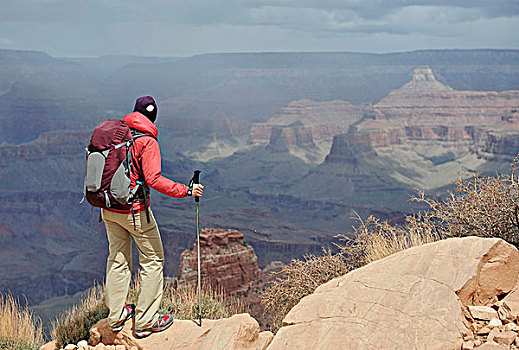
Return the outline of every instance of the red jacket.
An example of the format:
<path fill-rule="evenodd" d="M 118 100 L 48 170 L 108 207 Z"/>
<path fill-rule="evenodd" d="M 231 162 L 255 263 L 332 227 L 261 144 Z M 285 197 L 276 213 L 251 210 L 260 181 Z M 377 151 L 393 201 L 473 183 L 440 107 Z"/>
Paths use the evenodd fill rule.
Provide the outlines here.
<path fill-rule="evenodd" d="M 132 129 L 136 129 L 152 137 L 138 137 L 133 144 L 132 164 L 133 166 L 131 178 L 131 188 L 135 188 L 137 180 L 142 179 L 149 187 L 166 195 L 171 197 L 180 198 L 187 196 L 188 188 L 186 185 L 169 180 L 161 175 L 161 161 L 160 148 L 157 141 L 158 131 L 156 126 L 145 116 L 138 112 L 133 112 L 123 117 L 123 121 Z M 133 204 L 135 212 L 139 212 L 145 210 L 145 206 L 144 202 L 136 202 Z M 131 213 L 131 206 L 126 209 L 120 209 L 108 208 L 105 210 L 121 213 Z"/>

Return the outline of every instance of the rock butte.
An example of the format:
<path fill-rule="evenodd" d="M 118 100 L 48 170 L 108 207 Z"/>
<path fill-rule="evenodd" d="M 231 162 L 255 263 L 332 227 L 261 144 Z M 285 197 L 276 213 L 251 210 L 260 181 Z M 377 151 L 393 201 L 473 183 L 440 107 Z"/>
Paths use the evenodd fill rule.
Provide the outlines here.
<path fill-rule="evenodd" d="M 222 288 L 226 295 L 230 295 L 240 293 L 245 291 L 255 282 L 260 278 L 260 271 L 258 267 L 257 260 L 254 250 L 251 246 L 243 242 L 243 234 L 235 230 L 228 230 L 212 228 L 206 228 L 201 231 L 200 236 L 201 262 L 201 274 L 204 281 L 210 283 L 213 287 Z M 180 285 L 191 284 L 196 284 L 198 279 L 197 270 L 197 252 L 196 241 L 194 247 L 183 252 L 181 256 L 181 260 L 177 276 Z"/>

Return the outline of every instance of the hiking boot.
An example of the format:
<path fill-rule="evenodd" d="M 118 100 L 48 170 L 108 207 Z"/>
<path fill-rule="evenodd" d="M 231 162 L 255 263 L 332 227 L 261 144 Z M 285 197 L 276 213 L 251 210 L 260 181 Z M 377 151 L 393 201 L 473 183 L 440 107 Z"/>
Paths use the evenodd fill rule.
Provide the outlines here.
<path fill-rule="evenodd" d="M 132 318 L 135 314 L 135 305 L 133 304 L 128 304 L 130 305 L 126 305 L 123 309 L 123 314 L 124 318 L 122 322 L 117 326 L 110 326 L 110 330 L 114 332 L 118 332 L 122 330 L 126 321 Z"/>
<path fill-rule="evenodd" d="M 164 314 L 166 315 L 161 315 L 152 327 L 147 329 L 141 330 L 135 330 L 135 335 L 139 338 L 143 338 L 148 336 L 152 333 L 159 332 L 163 331 L 170 327 L 173 323 L 173 316 L 169 314 Z"/>

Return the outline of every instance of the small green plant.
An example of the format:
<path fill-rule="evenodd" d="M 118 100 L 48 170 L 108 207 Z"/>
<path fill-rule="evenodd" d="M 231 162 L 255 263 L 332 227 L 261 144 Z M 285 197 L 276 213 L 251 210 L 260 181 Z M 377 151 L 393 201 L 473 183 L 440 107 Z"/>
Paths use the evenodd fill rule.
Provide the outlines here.
<path fill-rule="evenodd" d="M 43 343 L 43 333 L 40 320 L 36 319 L 30 310 L 26 307 L 21 306 L 19 302 L 10 294 L 0 294 L 0 350 L 37 350 Z"/>
<path fill-rule="evenodd" d="M 104 286 L 96 285 L 87 291 L 85 296 L 80 304 L 73 307 L 65 311 L 63 315 L 53 322 L 52 329 L 52 337 L 56 342 L 58 348 L 64 347 L 68 344 L 75 344 L 82 340 L 89 338 L 89 331 L 92 326 L 100 320 L 108 316 L 108 309 L 106 308 L 104 299 L 105 291 Z"/>
<path fill-rule="evenodd" d="M 41 347 L 40 346 L 36 344 L 24 341 L 11 339 L 5 337 L 1 337 L 3 338 L 0 338 L 0 350 L 37 350 Z"/>

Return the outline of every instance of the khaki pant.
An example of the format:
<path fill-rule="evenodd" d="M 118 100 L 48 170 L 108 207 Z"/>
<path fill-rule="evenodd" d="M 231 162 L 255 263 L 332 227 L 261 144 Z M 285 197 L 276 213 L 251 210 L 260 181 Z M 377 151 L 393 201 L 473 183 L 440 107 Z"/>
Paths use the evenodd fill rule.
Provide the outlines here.
<path fill-rule="evenodd" d="M 132 214 L 123 214 L 111 212 L 103 209 L 102 216 L 105 223 L 109 245 L 109 255 L 107 260 L 106 277 L 106 304 L 110 312 L 108 320 L 111 326 L 118 326 L 123 320 L 122 310 L 125 305 L 131 279 L 132 257 L 131 249 L 132 245 L 132 236 L 139 253 L 139 260 L 141 271 L 140 293 L 136 304 L 135 321 L 135 329 L 139 330 L 150 328 L 158 319 L 158 312 L 163 292 L 163 277 L 164 255 L 160 234 L 153 215 L 150 208 L 150 223 L 147 223 L 145 210 L 135 214 L 136 229 L 134 230 Z"/>

